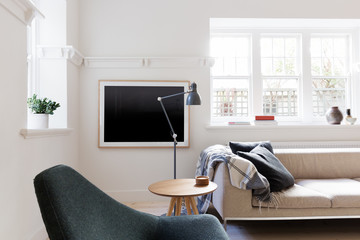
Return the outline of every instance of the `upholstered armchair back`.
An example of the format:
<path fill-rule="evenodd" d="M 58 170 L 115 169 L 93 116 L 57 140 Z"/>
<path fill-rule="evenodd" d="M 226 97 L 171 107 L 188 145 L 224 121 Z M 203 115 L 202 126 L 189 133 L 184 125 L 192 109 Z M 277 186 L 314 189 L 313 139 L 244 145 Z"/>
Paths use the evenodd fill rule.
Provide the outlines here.
<path fill-rule="evenodd" d="M 155 239 L 155 232 L 159 219 L 154 216 L 136 211 L 112 199 L 70 167 L 60 165 L 49 169 L 37 175 L 34 181 L 35 189 L 44 222 L 51 240 L 77 240 L 122 239 Z"/>

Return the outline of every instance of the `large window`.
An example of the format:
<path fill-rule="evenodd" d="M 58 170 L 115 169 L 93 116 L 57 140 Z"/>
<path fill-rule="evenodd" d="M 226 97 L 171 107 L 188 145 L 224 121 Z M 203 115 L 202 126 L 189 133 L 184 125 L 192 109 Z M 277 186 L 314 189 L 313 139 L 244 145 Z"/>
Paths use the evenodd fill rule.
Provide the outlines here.
<path fill-rule="evenodd" d="M 302 27 L 297 26 L 291 27 L 287 19 L 282 22 L 277 19 L 277 26 L 267 27 L 267 19 L 263 26 L 257 25 L 253 28 L 249 26 L 236 27 L 212 26 L 211 31 L 211 55 L 216 60 L 211 72 L 212 85 L 211 92 L 212 101 L 211 110 L 211 122 L 219 122 L 253 120 L 255 115 L 274 115 L 278 121 L 301 121 L 306 122 L 325 121 L 324 115 L 331 106 L 338 106 L 345 115 L 346 108 L 355 107 L 351 102 L 351 64 L 356 47 L 353 40 L 355 36 L 355 28 L 331 28 L 331 22 L 327 27 L 323 22 L 320 28 L 308 21 L 308 26 Z M 286 27 L 279 26 L 282 24 L 286 25 Z"/>

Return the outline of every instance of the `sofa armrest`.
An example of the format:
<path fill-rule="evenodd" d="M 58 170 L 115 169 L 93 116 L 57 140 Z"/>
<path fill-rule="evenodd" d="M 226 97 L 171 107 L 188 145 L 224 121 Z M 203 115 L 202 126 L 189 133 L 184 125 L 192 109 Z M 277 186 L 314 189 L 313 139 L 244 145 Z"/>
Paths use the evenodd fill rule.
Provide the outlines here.
<path fill-rule="evenodd" d="M 219 163 L 216 167 L 213 180 L 218 186 L 217 190 L 213 194 L 213 199 L 212 201 L 215 208 L 223 219 L 230 217 L 235 217 L 244 216 L 248 215 L 252 208 L 252 190 L 243 190 L 235 187 L 231 185 L 228 168 L 225 163 Z"/>

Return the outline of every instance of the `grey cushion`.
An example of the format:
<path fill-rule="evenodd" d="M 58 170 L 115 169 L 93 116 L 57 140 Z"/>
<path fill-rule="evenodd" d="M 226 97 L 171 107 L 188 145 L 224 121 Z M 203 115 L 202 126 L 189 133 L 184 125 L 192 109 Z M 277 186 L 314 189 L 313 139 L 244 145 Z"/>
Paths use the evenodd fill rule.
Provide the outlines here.
<path fill-rule="evenodd" d="M 47 231 L 51 240 L 100 240 L 104 239 L 108 240 L 123 239 L 129 240 L 166 239 L 228 239 L 227 235 L 219 222 L 214 216 L 208 215 L 198 215 L 171 217 L 160 217 L 140 212 L 130 208 L 118 202 L 107 195 L 87 180 L 72 168 L 64 165 L 59 165 L 44 171 L 36 176 L 34 182 L 35 190 L 44 223 Z"/>
<path fill-rule="evenodd" d="M 266 148 L 272 153 L 274 153 L 273 150 L 272 146 L 270 141 L 254 142 L 234 142 L 230 141 L 229 144 L 229 146 L 234 154 L 236 154 L 237 151 L 245 152 L 249 152 L 259 145 L 261 145 L 260 144 Z"/>
<path fill-rule="evenodd" d="M 270 192 L 277 192 L 287 188 L 294 185 L 294 179 L 290 172 L 286 169 L 276 156 L 273 154 L 266 148 L 260 144 L 248 153 L 239 151 L 238 150 L 236 154 L 252 162 L 260 173 L 268 179 L 270 186 Z"/>

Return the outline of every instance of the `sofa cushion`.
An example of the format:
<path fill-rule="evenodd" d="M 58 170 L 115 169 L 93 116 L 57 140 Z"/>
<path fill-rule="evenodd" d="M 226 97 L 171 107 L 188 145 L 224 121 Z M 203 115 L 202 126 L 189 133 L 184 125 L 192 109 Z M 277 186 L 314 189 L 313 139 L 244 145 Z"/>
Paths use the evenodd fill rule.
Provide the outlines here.
<path fill-rule="evenodd" d="M 314 149 L 274 149 L 275 155 L 291 173 L 295 179 L 322 179 L 345 178 L 360 178 L 360 166 L 359 162 L 360 156 L 360 148 L 346 148 L 340 149 L 326 148 L 318 149 L 312 148 Z"/>
<path fill-rule="evenodd" d="M 294 178 L 290 173 L 274 155 L 266 148 L 261 144 L 260 144 L 248 153 L 246 152 L 237 151 L 237 155 L 246 159 L 252 162 L 260 173 L 268 179 L 270 186 L 270 191 L 275 192 L 280 191 L 293 185 L 294 183 Z"/>
<path fill-rule="evenodd" d="M 295 185 L 283 191 L 274 193 L 272 194 L 275 198 L 276 204 L 272 203 L 269 204 L 265 203 L 261 203 L 262 207 L 266 207 L 290 209 L 309 208 L 331 208 L 331 200 L 325 195 L 316 191 L 303 187 L 299 185 L 295 184 Z M 258 207 L 260 204 L 254 196 L 252 199 L 252 205 Z"/>
<path fill-rule="evenodd" d="M 333 208 L 352 207 L 360 207 L 360 182 L 355 180 L 349 179 L 339 178 L 341 179 L 306 179 L 300 180 L 302 179 L 296 181 L 297 184 L 302 186 L 316 191 L 323 194 L 327 195 L 331 200 Z"/>
<path fill-rule="evenodd" d="M 260 144 L 266 148 L 272 153 L 274 153 L 272 146 L 270 142 L 271 141 L 265 141 L 261 142 L 229 142 L 229 146 L 231 150 L 235 155 L 237 151 L 245 152 L 249 152 L 259 145 Z"/>

